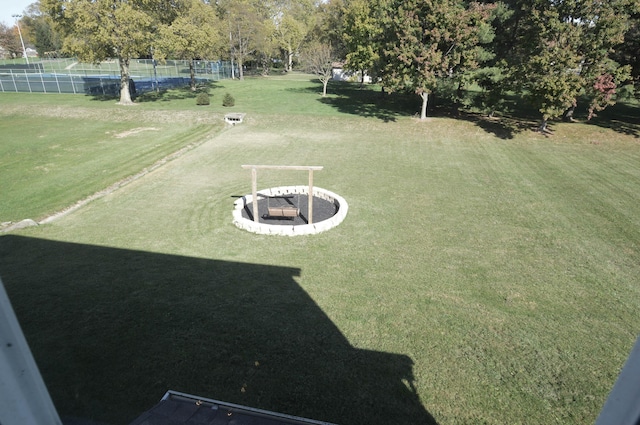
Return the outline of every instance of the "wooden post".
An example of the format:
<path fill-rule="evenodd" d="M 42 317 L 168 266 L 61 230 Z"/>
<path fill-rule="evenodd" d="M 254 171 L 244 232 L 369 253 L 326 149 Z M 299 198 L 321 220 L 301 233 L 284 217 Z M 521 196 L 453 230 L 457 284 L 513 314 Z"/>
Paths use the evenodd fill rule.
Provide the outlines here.
<path fill-rule="evenodd" d="M 308 192 L 309 190 L 308 197 L 308 217 L 309 223 L 307 224 L 312 224 L 313 222 L 313 169 L 309 169 L 309 183 Z"/>
<path fill-rule="evenodd" d="M 253 210 L 254 222 L 259 223 L 258 201 L 257 198 L 257 171 L 256 167 L 251 167 L 252 183 L 252 206 Z"/>
<path fill-rule="evenodd" d="M 254 222 L 259 223 L 258 203 L 257 196 L 257 169 L 286 170 L 308 170 L 309 174 L 308 214 L 308 224 L 313 224 L 313 170 L 322 170 L 324 166 L 296 166 L 274 165 L 242 165 L 242 169 L 251 169 L 252 175 L 252 190 Z"/>

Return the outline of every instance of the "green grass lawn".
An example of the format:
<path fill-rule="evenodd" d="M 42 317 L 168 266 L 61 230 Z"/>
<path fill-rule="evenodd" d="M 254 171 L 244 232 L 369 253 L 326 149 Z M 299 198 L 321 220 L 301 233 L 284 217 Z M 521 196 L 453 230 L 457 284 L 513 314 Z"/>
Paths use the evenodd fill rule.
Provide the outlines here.
<path fill-rule="evenodd" d="M 420 104 L 410 97 L 382 103 L 378 93 L 332 84 L 327 100 L 319 97 L 320 85 L 301 75 L 216 83 L 210 107 L 196 107 L 193 94 L 177 91 L 141 99 L 138 106 L 127 108 L 79 96 L 0 95 L 3 134 L 10 131 L 14 139 L 1 145 L 2 202 L 18 206 L 29 186 L 5 192 L 5 184 L 19 185 L 44 163 L 60 161 L 60 167 L 49 166 L 50 182 L 74 163 L 88 163 L 69 191 L 70 203 L 136 171 L 189 142 L 197 146 L 133 182 L 49 224 L 8 233 L 0 237 L 0 274 L 60 414 L 96 419 L 114 425 L 127 423 L 156 402 L 167 389 L 343 424 L 470 424 L 593 423 L 637 336 L 640 313 L 640 148 L 637 122 L 554 124 L 551 138 L 526 130 L 501 129 L 501 123 L 469 116 L 458 119 L 436 116 L 423 123 L 410 117 Z M 241 164 L 324 165 L 315 175 L 315 185 L 341 194 L 349 204 L 349 215 L 341 225 L 320 235 L 292 238 L 254 235 L 237 229 L 230 220 L 234 199 L 251 192 L 249 173 Z M 258 173 L 259 188 L 306 183 L 306 173 L 267 171 Z M 60 208 L 41 178 L 32 215 L 45 215 Z M 247 112 L 244 124 L 222 130 L 218 123 L 226 111 Z M 99 181 L 90 181 L 90 171 L 108 169 L 130 157 L 132 162 Z M 144 131 L 118 140 L 112 134 L 142 127 L 159 127 L 165 131 Z M 23 134 L 16 127 L 35 118 L 43 127 Z M 220 106 L 225 91 L 237 98 L 234 109 Z M 20 157 L 21 163 L 6 163 L 9 153 Z M 63 153 L 60 159 L 45 159 L 51 151 Z"/>
<path fill-rule="evenodd" d="M 74 202 L 153 165 L 156 161 L 180 149 L 206 140 L 208 134 L 219 132 L 222 126 L 220 116 L 182 116 L 164 111 L 154 112 L 130 110 L 114 110 L 113 101 L 104 101 L 94 107 L 82 96 L 60 95 L 45 96 L 4 93 L 0 97 L 0 133 L 3 137 L 0 147 L 0 180 L 2 187 L 2 201 L 0 205 L 0 222 L 10 222 L 29 218 L 39 220 L 70 205 Z"/>

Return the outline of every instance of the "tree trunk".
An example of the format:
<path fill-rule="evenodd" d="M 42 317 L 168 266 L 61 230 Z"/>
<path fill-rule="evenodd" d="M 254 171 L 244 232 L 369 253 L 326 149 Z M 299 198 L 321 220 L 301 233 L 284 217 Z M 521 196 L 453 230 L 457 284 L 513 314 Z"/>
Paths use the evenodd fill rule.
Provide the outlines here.
<path fill-rule="evenodd" d="M 456 117 L 460 116 L 460 113 L 461 101 L 463 93 L 463 89 L 464 87 L 462 82 L 459 82 L 459 83 L 456 90 L 456 95 L 453 108 L 453 113 Z"/>
<path fill-rule="evenodd" d="M 322 97 L 325 97 L 327 93 L 327 87 L 329 79 L 327 78 L 326 78 L 322 80 L 323 84 L 323 90 Z"/>
<path fill-rule="evenodd" d="M 265 55 L 263 55 L 261 59 L 262 73 L 261 71 L 262 76 L 268 76 L 270 72 L 270 65 L 269 60 L 270 58 Z"/>
<path fill-rule="evenodd" d="M 574 121 L 573 116 L 576 106 L 575 101 L 574 104 L 571 106 L 564 112 L 563 117 L 563 121 L 568 122 L 572 122 Z"/>
<path fill-rule="evenodd" d="M 118 58 L 120 70 L 120 99 L 119 104 L 124 105 L 132 105 L 133 103 L 131 96 L 130 89 L 129 62 L 129 58 L 120 57 Z"/>
<path fill-rule="evenodd" d="M 287 49 L 287 57 L 288 55 L 287 62 L 287 66 L 286 68 L 288 72 L 292 71 L 292 66 L 294 53 L 292 47 L 289 45 Z"/>
<path fill-rule="evenodd" d="M 242 54 L 238 54 L 237 58 L 236 59 L 238 68 L 239 80 L 244 80 L 244 74 L 243 69 L 244 63 L 244 59 Z"/>
<path fill-rule="evenodd" d="M 195 68 L 194 70 L 194 61 L 192 58 L 189 62 L 190 74 L 190 83 L 191 91 L 196 91 Z"/>
<path fill-rule="evenodd" d="M 425 121 L 427 114 L 427 108 L 429 93 L 426 91 L 419 94 L 422 99 L 421 115 L 420 119 Z"/>
<path fill-rule="evenodd" d="M 238 74 L 239 80 L 243 80 L 244 78 L 243 68 L 244 64 L 244 53 L 246 50 L 246 46 L 242 36 L 243 32 L 240 27 L 240 22 L 237 25 L 237 43 L 236 60 L 238 68 Z"/>
<path fill-rule="evenodd" d="M 547 128 L 548 120 L 546 117 L 543 117 L 542 121 L 539 127 L 538 126 L 538 131 L 542 133 L 546 133 L 547 132 Z"/>

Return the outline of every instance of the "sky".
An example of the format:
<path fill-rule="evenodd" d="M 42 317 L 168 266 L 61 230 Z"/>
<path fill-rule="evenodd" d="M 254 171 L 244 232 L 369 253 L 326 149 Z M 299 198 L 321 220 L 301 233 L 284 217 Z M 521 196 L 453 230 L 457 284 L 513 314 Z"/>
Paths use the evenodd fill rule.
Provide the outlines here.
<path fill-rule="evenodd" d="M 0 11 L 0 22 L 10 26 L 15 23 L 15 18 L 12 17 L 12 15 L 19 14 L 23 14 L 25 9 L 32 3 L 33 3 L 37 0 L 1 0 Z"/>

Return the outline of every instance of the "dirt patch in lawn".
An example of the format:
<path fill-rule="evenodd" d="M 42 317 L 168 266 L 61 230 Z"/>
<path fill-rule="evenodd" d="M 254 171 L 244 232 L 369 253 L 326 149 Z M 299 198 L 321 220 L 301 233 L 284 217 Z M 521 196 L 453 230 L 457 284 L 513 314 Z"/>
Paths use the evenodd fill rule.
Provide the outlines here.
<path fill-rule="evenodd" d="M 153 127 L 139 127 L 133 129 L 114 134 L 115 139 L 116 138 L 124 138 L 141 132 L 148 131 L 157 131 L 160 129 Z"/>

